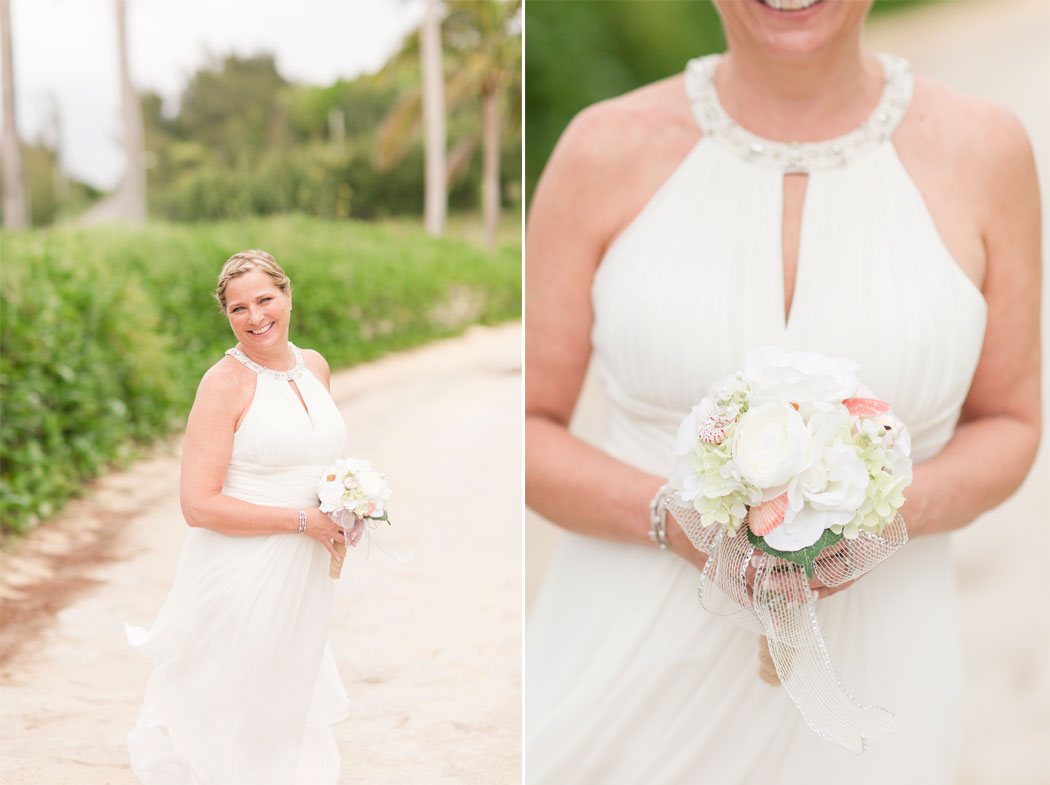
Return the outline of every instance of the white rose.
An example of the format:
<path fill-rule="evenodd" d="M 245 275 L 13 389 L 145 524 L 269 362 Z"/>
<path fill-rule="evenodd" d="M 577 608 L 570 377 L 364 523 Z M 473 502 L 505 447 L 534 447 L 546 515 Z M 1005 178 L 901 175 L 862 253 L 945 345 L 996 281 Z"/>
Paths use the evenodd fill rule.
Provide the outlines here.
<path fill-rule="evenodd" d="M 807 439 L 806 426 L 800 415 L 792 406 L 782 401 L 771 401 L 749 408 L 738 423 L 733 438 L 733 457 L 744 480 L 763 490 L 763 498 L 772 498 L 782 492 L 784 486 L 803 468 Z"/>
<path fill-rule="evenodd" d="M 832 445 L 825 450 L 822 462 L 826 466 L 827 482 L 822 490 L 802 490 L 807 502 L 814 510 L 840 513 L 827 524 L 847 522 L 866 499 L 866 491 L 869 480 L 867 466 L 857 453 L 856 448 L 850 445 Z"/>
<path fill-rule="evenodd" d="M 769 346 L 754 350 L 745 359 L 744 375 L 752 385 L 753 401 L 780 399 L 800 404 L 806 413 L 813 410 L 827 410 L 834 404 L 855 394 L 858 386 L 857 373 L 859 366 L 850 360 L 831 358 L 819 353 L 799 351 L 789 353 L 777 347 Z"/>
<path fill-rule="evenodd" d="M 360 486 L 365 495 L 370 499 L 377 499 L 382 495 L 385 485 L 385 481 L 380 473 L 373 471 L 364 471 L 359 476 L 359 480 Z"/>
<path fill-rule="evenodd" d="M 371 465 L 369 461 L 361 459 L 345 458 L 336 461 L 337 470 L 341 473 L 359 474 L 362 471 L 371 469 Z"/>
<path fill-rule="evenodd" d="M 319 483 L 317 491 L 320 502 L 320 507 L 323 512 L 330 512 L 340 507 L 342 502 L 343 487 L 341 483 L 336 480 L 332 481 L 327 481 L 323 480 Z"/>
<path fill-rule="evenodd" d="M 852 514 L 864 500 L 868 480 L 867 467 L 858 454 L 850 436 L 851 417 L 843 406 L 836 406 L 830 410 L 814 412 L 807 424 L 808 441 L 805 466 L 798 479 L 798 490 L 815 509 L 848 512 Z"/>
<path fill-rule="evenodd" d="M 795 551 L 813 544 L 830 525 L 847 523 L 865 500 L 868 478 L 867 468 L 853 444 L 843 441 L 849 439 L 850 416 L 843 406 L 836 406 L 830 410 L 813 412 L 807 424 L 807 447 L 804 467 L 788 487 L 788 509 L 781 525 L 765 536 L 766 541 L 777 550 Z"/>

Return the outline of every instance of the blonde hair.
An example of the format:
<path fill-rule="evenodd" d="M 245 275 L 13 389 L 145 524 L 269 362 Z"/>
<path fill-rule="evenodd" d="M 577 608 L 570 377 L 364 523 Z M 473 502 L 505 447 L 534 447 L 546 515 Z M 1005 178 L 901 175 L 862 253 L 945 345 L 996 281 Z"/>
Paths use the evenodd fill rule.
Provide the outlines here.
<path fill-rule="evenodd" d="M 291 285 L 290 280 L 283 270 L 275 261 L 272 255 L 262 250 L 253 249 L 237 253 L 227 259 L 220 273 L 215 295 L 224 314 L 227 308 L 226 293 L 227 287 L 230 281 L 253 270 L 259 270 L 270 276 L 279 290 L 289 296 L 291 292 Z"/>

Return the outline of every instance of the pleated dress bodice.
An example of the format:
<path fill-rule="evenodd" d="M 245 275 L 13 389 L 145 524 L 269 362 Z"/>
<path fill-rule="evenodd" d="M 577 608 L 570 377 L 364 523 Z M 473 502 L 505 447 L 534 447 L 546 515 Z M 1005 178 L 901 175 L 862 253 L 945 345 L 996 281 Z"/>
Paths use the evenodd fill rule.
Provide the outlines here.
<path fill-rule="evenodd" d="M 301 362 L 301 356 L 296 349 L 298 371 L 293 378 L 283 373 L 265 373 L 238 351 L 230 350 L 231 354 L 257 372 L 254 396 L 235 433 L 231 458 L 223 486 L 223 493 L 257 504 L 287 506 L 317 506 L 317 483 L 323 468 L 347 453 L 345 422 L 327 389 Z M 292 383 L 297 386 L 302 402 L 297 395 Z"/>

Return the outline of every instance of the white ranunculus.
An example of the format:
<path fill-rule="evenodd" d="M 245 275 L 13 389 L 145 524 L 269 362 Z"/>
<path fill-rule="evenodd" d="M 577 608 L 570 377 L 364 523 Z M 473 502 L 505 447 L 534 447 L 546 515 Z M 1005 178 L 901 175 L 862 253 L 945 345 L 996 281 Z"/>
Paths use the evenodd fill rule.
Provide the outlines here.
<path fill-rule="evenodd" d="M 733 438 L 733 457 L 743 478 L 753 485 L 763 490 L 763 498 L 776 489 L 781 489 L 803 468 L 807 437 L 806 426 L 800 415 L 792 406 L 782 401 L 770 401 L 751 407 L 739 420 Z"/>
<path fill-rule="evenodd" d="M 753 402 L 777 399 L 795 402 L 804 408 L 804 413 L 814 410 L 827 410 L 834 404 L 854 395 L 858 387 L 857 374 L 859 367 L 856 363 L 846 359 L 834 359 L 819 353 L 802 351 L 786 352 L 778 347 L 767 346 L 751 351 L 745 359 L 744 373 L 752 388 Z"/>

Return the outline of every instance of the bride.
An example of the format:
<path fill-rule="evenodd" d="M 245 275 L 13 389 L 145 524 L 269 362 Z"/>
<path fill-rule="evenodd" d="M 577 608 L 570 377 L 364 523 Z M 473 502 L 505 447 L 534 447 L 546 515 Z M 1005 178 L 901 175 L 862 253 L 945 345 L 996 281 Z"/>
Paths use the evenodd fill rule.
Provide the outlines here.
<path fill-rule="evenodd" d="M 337 782 L 340 760 L 330 725 L 348 715 L 346 695 L 327 642 L 335 585 L 328 575 L 330 557 L 339 558 L 331 541 L 344 538 L 342 530 L 317 507 L 316 485 L 323 467 L 346 454 L 346 426 L 328 391 L 329 369 L 320 353 L 297 348 L 287 340 L 292 305 L 290 280 L 270 254 L 254 249 L 231 256 L 221 271 L 216 296 L 238 342 L 202 379 L 188 421 L 182 454 L 181 503 L 190 530 L 181 553 L 175 581 L 151 631 L 128 627 L 128 640 L 155 662 L 139 718 L 128 738 L 132 769 L 146 785 L 320 785 Z"/>
<path fill-rule="evenodd" d="M 1039 437 L 1039 199 L 1031 148 L 1018 122 L 1004 110 L 911 74 L 907 61 L 861 49 L 861 28 L 870 3 L 845 0 L 715 0 L 729 45 L 726 54 L 692 60 L 682 74 L 591 107 L 574 119 L 550 158 L 533 200 L 526 239 L 526 499 L 530 506 L 566 530 L 532 612 L 526 636 L 526 781 L 530 784 L 812 783 L 953 782 L 961 735 L 962 674 L 948 536 L 1015 491 L 1033 461 Z M 739 369 L 748 350 L 766 344 L 853 358 L 866 385 L 890 402 L 911 431 L 916 468 L 902 513 L 912 541 L 880 568 L 838 591 L 817 585 L 819 620 L 842 684 L 862 703 L 883 705 L 897 716 L 898 731 L 856 757 L 814 735 L 784 692 L 756 678 L 756 635 L 701 611 L 695 593 L 703 560 L 673 519 L 665 521 L 672 555 L 653 546 L 648 505 L 668 475 L 678 423 L 715 381 Z M 592 354 L 603 384 L 607 413 L 603 451 L 572 437 L 567 428 Z"/>

